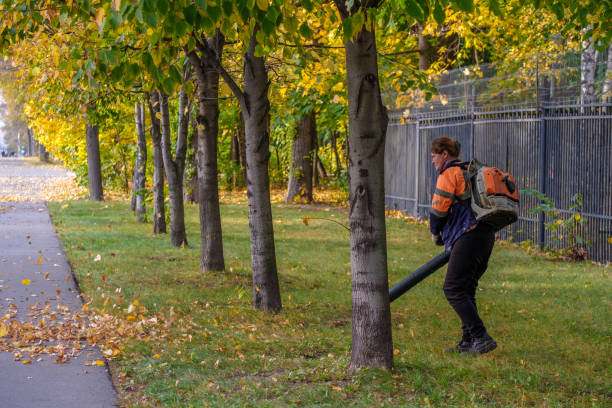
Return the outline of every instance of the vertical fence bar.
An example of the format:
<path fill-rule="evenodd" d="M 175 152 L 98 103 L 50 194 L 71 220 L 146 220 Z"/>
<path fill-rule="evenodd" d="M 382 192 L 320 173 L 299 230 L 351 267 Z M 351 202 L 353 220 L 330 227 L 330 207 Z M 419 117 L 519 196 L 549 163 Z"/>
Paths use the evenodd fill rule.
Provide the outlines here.
<path fill-rule="evenodd" d="M 416 198 L 414 206 L 414 217 L 417 218 L 419 217 L 419 197 L 420 193 L 419 186 L 419 171 L 420 167 L 419 163 L 420 155 L 420 121 L 419 116 L 417 111 L 416 121 L 415 138 L 415 144 L 416 146 L 414 150 L 415 180 L 415 198 Z"/>
<path fill-rule="evenodd" d="M 536 56 L 536 105 L 537 115 L 540 120 L 539 132 L 540 140 L 539 148 L 540 152 L 539 175 L 538 189 L 541 194 L 546 194 L 546 173 L 547 165 L 546 160 L 547 156 L 546 151 L 547 146 L 546 143 L 546 124 L 544 112 L 540 99 L 539 84 L 539 58 Z M 545 242 L 545 214 L 541 211 L 538 215 L 538 244 L 540 248 L 544 248 Z"/>

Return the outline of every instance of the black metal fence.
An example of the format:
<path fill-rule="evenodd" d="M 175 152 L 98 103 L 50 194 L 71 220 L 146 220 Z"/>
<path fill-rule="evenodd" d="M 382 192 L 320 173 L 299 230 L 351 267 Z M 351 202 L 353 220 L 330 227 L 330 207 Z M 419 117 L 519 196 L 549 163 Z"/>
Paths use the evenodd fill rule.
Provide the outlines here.
<path fill-rule="evenodd" d="M 385 170 L 386 205 L 390 209 L 399 210 L 408 215 L 425 218 L 428 214 L 437 175 L 431 163 L 429 148 L 432 139 L 439 136 L 447 136 L 460 141 L 462 145 L 461 159 L 468 160 L 474 157 L 485 163 L 510 172 L 515 178 L 521 190 L 537 190 L 550 197 L 564 218 L 573 216 L 570 206 L 572 197 L 579 192 L 583 198 L 581 213 L 586 221 L 581 228 L 580 235 L 591 243 L 586 252 L 589 259 L 603 262 L 612 261 L 612 102 L 586 105 L 575 103 L 545 103 L 483 108 L 473 106 L 467 109 L 409 113 L 405 111 L 391 111 L 386 143 Z M 541 245 L 560 247 L 567 245 L 567 238 L 561 233 L 554 234 L 545 228 L 546 219 L 528 212 L 539 204 L 535 197 L 521 194 L 519 221 L 500 232 L 502 237 L 516 241 L 530 240 Z"/>

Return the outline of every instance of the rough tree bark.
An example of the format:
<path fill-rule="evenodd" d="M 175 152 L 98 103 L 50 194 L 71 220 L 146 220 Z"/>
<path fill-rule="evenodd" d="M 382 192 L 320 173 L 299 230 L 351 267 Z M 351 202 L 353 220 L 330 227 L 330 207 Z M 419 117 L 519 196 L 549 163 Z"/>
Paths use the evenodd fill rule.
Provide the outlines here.
<path fill-rule="evenodd" d="M 345 43 L 349 108 L 349 162 L 348 173 L 349 179 L 352 298 L 352 349 L 349 370 L 370 366 L 389 368 L 393 367 L 393 354 L 387 268 L 387 257 L 384 200 L 384 156 L 386 132 L 388 120 L 386 109 L 382 103 L 378 75 L 375 35 L 373 24 L 366 20 L 369 30 L 365 26 L 353 39 Z M 375 6 L 377 2 L 355 1 L 352 10 L 347 10 L 344 0 L 334 0 L 343 19 L 357 12 L 360 7 L 366 8 Z"/>
<path fill-rule="evenodd" d="M 144 191 L 146 187 L 146 169 L 147 153 L 146 138 L 144 122 L 144 106 L 139 104 L 135 104 L 135 112 L 134 116 L 135 120 L 137 139 L 137 154 L 135 167 L 133 188 L 135 200 L 135 209 L 138 222 L 146 222 L 146 212 Z"/>
<path fill-rule="evenodd" d="M 337 177 L 341 174 L 342 170 L 342 167 L 340 157 L 338 151 L 337 140 L 339 133 L 340 132 L 334 131 L 331 138 L 331 143 L 334 154 L 336 166 L 335 171 L 335 176 Z"/>
<path fill-rule="evenodd" d="M 46 150 L 45 146 L 41 144 L 40 143 L 39 156 L 39 160 L 45 162 L 49 161 L 49 154 Z"/>
<path fill-rule="evenodd" d="M 165 214 L 164 169 L 163 157 L 161 145 L 161 125 L 160 120 L 161 114 L 160 109 L 159 92 L 153 91 L 149 99 L 149 108 L 151 120 L 151 136 L 152 142 L 153 164 L 153 234 L 167 233 L 167 228 Z"/>
<path fill-rule="evenodd" d="M 170 123 L 168 103 L 168 96 L 160 92 L 161 126 L 161 139 L 162 153 L 166 177 L 169 189 L 170 209 L 170 233 L 171 243 L 175 246 L 179 247 L 187 244 L 184 217 L 183 188 L 183 179 L 186 150 L 188 123 L 190 108 L 188 98 L 185 92 L 184 85 L 189 79 L 184 76 L 179 98 L 179 117 L 176 147 L 176 153 L 174 159 L 172 152 Z"/>
<path fill-rule="evenodd" d="M 101 165 L 99 145 L 99 129 L 97 125 L 86 124 L 86 141 L 88 164 L 89 197 L 91 201 L 103 201 L 103 192 L 101 170 Z"/>
<path fill-rule="evenodd" d="M 269 117 L 270 105 L 268 96 L 269 82 L 264 58 L 255 56 L 256 34 L 260 27 L 256 25 L 249 43 L 248 50 L 244 57 L 244 91 L 239 87 L 228 72 L 224 69 L 218 56 L 207 47 L 208 54 L 213 56 L 217 68 L 239 102 L 245 123 L 247 183 L 253 287 L 253 306 L 260 310 L 279 312 L 282 307 L 276 261 L 271 206 L 268 168 L 270 155 L 269 146 Z"/>
<path fill-rule="evenodd" d="M 287 191 L 286 202 L 291 203 L 296 200 L 305 201 L 310 204 L 313 199 L 313 151 L 316 134 L 316 119 L 314 110 L 300 117 L 297 123 L 297 133 L 292 142 L 292 162 Z"/>
<path fill-rule="evenodd" d="M 200 271 L 221 271 L 225 269 L 219 201 L 217 156 L 219 107 L 219 74 L 213 59 L 221 56 L 223 51 L 224 38 L 218 30 L 212 38 L 202 40 L 206 43 L 199 48 L 206 47 L 214 52 L 214 57 L 202 52 L 201 58 L 195 51 L 187 52 L 187 55 L 196 75 L 198 83 L 197 148 L 196 156 L 198 180 L 198 195 L 201 239 L 202 243 L 200 263 Z"/>
<path fill-rule="evenodd" d="M 424 25 L 419 25 L 418 30 L 418 41 L 419 63 L 419 70 L 424 71 L 428 69 L 431 65 L 435 59 L 435 50 L 431 43 L 431 36 L 423 34 Z"/>
<path fill-rule="evenodd" d="M 607 47 L 607 52 L 606 69 L 603 86 L 602 93 L 604 100 L 612 100 L 612 43 Z"/>
<path fill-rule="evenodd" d="M 581 88 L 580 101 L 581 105 L 587 105 L 595 102 L 595 76 L 597 68 L 598 51 L 596 50 L 592 40 L 588 39 L 582 42 L 581 67 Z"/>
<path fill-rule="evenodd" d="M 188 179 L 186 174 L 184 182 L 185 197 L 185 201 L 190 204 L 197 203 L 199 198 L 198 187 L 197 159 L 198 143 L 197 123 L 196 118 L 191 114 L 189 119 L 191 130 L 188 137 L 188 143 L 191 147 L 191 152 L 188 151 L 186 159 L 186 169 L 191 169 L 191 174 Z"/>

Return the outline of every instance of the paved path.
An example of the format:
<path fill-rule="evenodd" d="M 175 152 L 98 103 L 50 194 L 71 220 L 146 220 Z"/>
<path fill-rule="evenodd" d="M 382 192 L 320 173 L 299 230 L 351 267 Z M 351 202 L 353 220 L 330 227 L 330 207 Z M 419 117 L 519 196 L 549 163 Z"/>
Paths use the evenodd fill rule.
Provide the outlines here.
<path fill-rule="evenodd" d="M 65 170 L 59 166 L 38 164 L 32 165 L 21 159 L 9 158 L 0 158 L 0 201 L 27 201 L 32 202 L 65 198 L 70 196 L 70 193 L 74 193 L 76 187 L 73 181 L 74 174 Z"/>
<path fill-rule="evenodd" d="M 72 273 L 54 229 L 44 202 L 0 202 L 0 322 L 9 323 L 14 320 L 25 323 L 33 320 L 33 315 L 47 304 L 49 309 L 60 317 L 81 309 L 82 303 L 78 296 Z M 89 362 L 104 359 L 98 348 L 85 351 L 63 363 L 55 363 L 58 355 L 38 354 L 28 354 L 28 350 L 23 351 L 20 360 L 16 362 L 14 352 L 0 351 L 0 408 L 52 408 L 114 407 L 117 399 L 106 365 L 98 366 Z M 26 166 L 13 161 L 7 166 L 4 160 L 0 158 L 0 194 L 7 189 L 6 179 L 19 176 L 19 182 L 10 184 L 11 194 L 19 199 L 20 191 L 31 199 L 33 193 L 46 187 L 28 185 L 25 181 L 30 176 L 36 184 L 40 177 L 53 178 L 48 169 Z M 59 171 L 56 176 L 65 177 L 67 173 Z M 24 170 L 15 176 L 15 168 Z M 5 320 L 6 314 L 11 314 L 11 320 Z M 43 347 L 53 343 L 42 343 Z"/>

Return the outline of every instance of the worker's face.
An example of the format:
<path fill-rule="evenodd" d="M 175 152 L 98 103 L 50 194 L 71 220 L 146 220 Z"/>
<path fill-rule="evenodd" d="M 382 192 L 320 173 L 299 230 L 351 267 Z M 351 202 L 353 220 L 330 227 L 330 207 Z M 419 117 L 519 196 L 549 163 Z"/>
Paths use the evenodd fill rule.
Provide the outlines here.
<path fill-rule="evenodd" d="M 437 171 L 441 171 L 443 166 L 445 162 L 449 157 L 449 155 L 447 151 L 443 151 L 442 153 L 431 153 L 432 163 Z"/>

